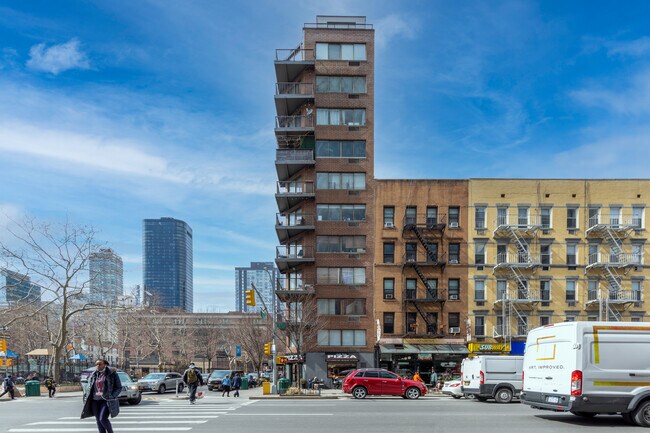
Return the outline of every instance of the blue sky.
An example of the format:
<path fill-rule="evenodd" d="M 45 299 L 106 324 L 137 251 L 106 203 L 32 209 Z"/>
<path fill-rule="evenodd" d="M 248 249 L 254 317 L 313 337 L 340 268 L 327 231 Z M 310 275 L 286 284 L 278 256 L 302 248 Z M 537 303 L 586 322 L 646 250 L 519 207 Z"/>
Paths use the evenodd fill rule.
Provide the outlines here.
<path fill-rule="evenodd" d="M 316 14 L 365 14 L 376 29 L 376 176 L 382 178 L 553 177 L 650 177 L 650 57 L 649 2 L 616 2 L 352 1 L 109 1 L 0 1 L 0 213 L 13 218 L 26 213 L 44 220 L 68 220 L 97 227 L 100 238 L 124 257 L 126 286 L 141 282 L 141 219 L 171 216 L 187 221 L 194 229 L 195 307 L 227 311 L 234 307 L 234 267 L 274 258 L 275 171 L 273 125 L 274 49 L 294 47 L 301 41 L 301 23 L 313 22 Z"/>

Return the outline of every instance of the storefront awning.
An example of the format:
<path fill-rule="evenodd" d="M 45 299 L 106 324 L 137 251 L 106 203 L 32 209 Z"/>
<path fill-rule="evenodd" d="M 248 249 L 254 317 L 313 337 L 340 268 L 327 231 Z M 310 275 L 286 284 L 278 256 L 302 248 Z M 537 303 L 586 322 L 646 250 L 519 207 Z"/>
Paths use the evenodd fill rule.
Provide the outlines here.
<path fill-rule="evenodd" d="M 388 344 L 384 345 L 380 345 L 380 349 L 381 353 L 390 354 L 457 354 L 462 355 L 470 353 L 464 345 L 456 344 L 445 344 L 423 345 L 411 345 L 407 344 L 399 345 Z"/>

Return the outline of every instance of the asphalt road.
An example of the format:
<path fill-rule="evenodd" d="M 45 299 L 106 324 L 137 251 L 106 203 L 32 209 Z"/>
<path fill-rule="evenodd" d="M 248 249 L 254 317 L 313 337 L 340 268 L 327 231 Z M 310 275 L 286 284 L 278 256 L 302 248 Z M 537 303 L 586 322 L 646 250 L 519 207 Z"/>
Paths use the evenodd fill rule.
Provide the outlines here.
<path fill-rule="evenodd" d="M 168 396 L 148 396 L 139 406 L 123 406 L 120 415 L 113 423 L 115 432 L 183 432 L 200 433 L 223 431 L 231 433 L 248 432 L 280 433 L 305 432 L 399 432 L 489 432 L 546 433 L 550 431 L 567 432 L 612 429 L 640 429 L 625 424 L 620 416 L 599 416 L 593 419 L 582 419 L 573 415 L 539 411 L 517 403 L 502 405 L 495 403 L 453 399 L 441 396 L 428 396 L 415 401 L 384 397 L 359 400 L 344 398 L 336 400 L 250 400 L 246 398 L 222 398 L 216 394 L 211 393 L 192 407 L 187 401 L 175 401 Z M 93 419 L 80 421 L 81 397 L 63 395 L 53 400 L 40 398 L 0 401 L 0 432 L 64 433 L 97 432 Z"/>

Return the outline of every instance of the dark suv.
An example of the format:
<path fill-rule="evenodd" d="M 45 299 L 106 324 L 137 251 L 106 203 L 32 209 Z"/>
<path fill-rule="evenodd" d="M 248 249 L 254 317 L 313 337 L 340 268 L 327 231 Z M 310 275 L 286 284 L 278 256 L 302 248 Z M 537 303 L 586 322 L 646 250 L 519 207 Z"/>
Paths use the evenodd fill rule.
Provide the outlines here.
<path fill-rule="evenodd" d="M 208 380 L 207 385 L 209 391 L 219 391 L 223 390 L 222 383 L 224 377 L 228 376 L 232 378 L 235 374 L 239 374 L 242 378 L 244 375 L 243 371 L 237 370 L 214 370 L 210 375 Z"/>

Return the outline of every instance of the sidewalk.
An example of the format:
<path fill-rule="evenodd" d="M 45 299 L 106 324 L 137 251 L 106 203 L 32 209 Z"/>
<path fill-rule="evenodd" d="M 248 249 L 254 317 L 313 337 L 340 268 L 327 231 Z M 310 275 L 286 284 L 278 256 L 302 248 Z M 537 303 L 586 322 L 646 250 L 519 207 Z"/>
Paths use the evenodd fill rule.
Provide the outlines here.
<path fill-rule="evenodd" d="M 260 387 L 253 390 L 255 393 L 250 395 L 248 398 L 252 400 L 273 399 L 305 399 L 309 400 L 320 399 L 338 399 L 346 396 L 341 390 L 335 389 L 321 389 L 320 395 L 277 395 L 279 394 L 263 395 L 262 392 L 262 388 Z"/>

